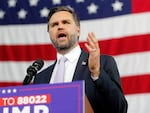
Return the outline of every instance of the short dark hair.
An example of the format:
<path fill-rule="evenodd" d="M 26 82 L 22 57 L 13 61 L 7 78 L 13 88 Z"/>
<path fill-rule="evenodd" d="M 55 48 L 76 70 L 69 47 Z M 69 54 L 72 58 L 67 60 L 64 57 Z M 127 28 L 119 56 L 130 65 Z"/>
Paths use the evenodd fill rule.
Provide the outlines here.
<path fill-rule="evenodd" d="M 50 19 L 54 13 L 61 11 L 65 11 L 71 13 L 76 24 L 76 25 L 80 27 L 80 20 L 78 16 L 74 10 L 70 7 L 64 6 L 59 6 L 55 7 L 51 9 L 50 10 L 50 11 L 48 15 L 48 23 Z M 48 31 L 49 29 L 49 24 L 48 26 Z"/>

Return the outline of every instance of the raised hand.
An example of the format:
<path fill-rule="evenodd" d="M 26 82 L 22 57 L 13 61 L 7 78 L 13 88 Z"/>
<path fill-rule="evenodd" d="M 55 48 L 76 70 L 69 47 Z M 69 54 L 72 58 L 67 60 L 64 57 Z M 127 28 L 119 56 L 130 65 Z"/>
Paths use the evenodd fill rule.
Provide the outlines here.
<path fill-rule="evenodd" d="M 100 50 L 99 46 L 98 41 L 95 36 L 93 32 L 90 32 L 89 34 L 88 32 L 87 43 L 85 43 L 85 47 L 86 47 L 89 53 L 88 65 L 93 77 L 98 77 L 100 74 Z"/>

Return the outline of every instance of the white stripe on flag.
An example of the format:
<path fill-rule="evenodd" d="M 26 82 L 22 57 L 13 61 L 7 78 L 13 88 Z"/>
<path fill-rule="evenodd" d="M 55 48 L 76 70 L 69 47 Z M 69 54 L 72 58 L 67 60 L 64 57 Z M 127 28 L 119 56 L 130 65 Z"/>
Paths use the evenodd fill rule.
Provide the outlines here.
<path fill-rule="evenodd" d="M 142 52 L 140 53 L 124 54 L 123 55 L 115 56 L 115 60 L 116 59 L 119 70 L 121 77 L 126 76 L 132 76 L 137 75 L 150 73 L 150 52 Z"/>
<path fill-rule="evenodd" d="M 149 70 L 150 64 L 150 52 L 145 52 L 141 53 L 125 54 L 123 55 L 115 56 L 115 60 L 116 60 L 121 77 L 128 76 L 132 76 L 141 74 L 145 74 L 150 73 L 150 68 Z M 0 76 L 0 81 L 21 81 L 24 77 L 26 74 L 26 70 L 28 66 L 32 64 L 32 62 L 14 62 L 10 61 L 8 62 L 0 62 L 0 72 L 2 72 L 4 76 Z M 48 66 L 54 62 L 55 61 L 45 61 L 44 67 L 42 69 L 46 68 Z"/>
<path fill-rule="evenodd" d="M 0 71 L 2 73 L 0 77 L 0 83 L 2 80 L 2 82 L 6 81 L 7 82 L 18 82 L 22 81 L 27 73 L 26 72 L 27 68 L 31 65 L 33 65 L 31 64 L 35 61 L 31 62 L 27 61 L 29 62 L 19 62 L 7 61 L 5 62 L 0 62 L 0 68 L 1 66 Z M 45 61 L 44 64 L 43 68 L 40 70 L 42 70 L 48 66 L 55 61 Z"/>
<path fill-rule="evenodd" d="M 143 94 L 140 94 L 126 95 L 126 98 L 128 102 L 128 113 L 150 113 L 150 106 L 149 108 L 150 102 L 150 93 L 145 94 L 147 93 Z"/>
<path fill-rule="evenodd" d="M 140 14 L 136 14 L 121 16 L 111 18 L 103 19 L 91 20 L 85 21 L 81 21 L 81 36 L 80 41 L 86 41 L 88 31 L 89 32 L 93 32 L 97 35 L 95 36 L 101 40 L 103 40 L 115 38 L 120 38 L 126 36 L 142 34 L 146 34 L 150 33 L 150 21 L 149 23 L 150 17 L 150 13 L 138 13 Z M 37 24 L 39 25 L 34 24 L 32 25 L 20 25 L 4 26 L 0 26 L 0 37 L 1 39 L 0 44 L 38 44 L 45 43 L 43 44 L 51 43 L 49 37 L 47 30 L 47 24 Z"/>

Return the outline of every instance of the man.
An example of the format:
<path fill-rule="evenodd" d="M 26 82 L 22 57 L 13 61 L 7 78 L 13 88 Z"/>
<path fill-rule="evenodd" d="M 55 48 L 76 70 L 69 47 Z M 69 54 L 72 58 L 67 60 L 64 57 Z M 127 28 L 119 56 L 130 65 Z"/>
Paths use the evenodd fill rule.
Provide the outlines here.
<path fill-rule="evenodd" d="M 94 111 L 94 113 L 127 113 L 127 102 L 125 98 L 121 87 L 120 78 L 115 60 L 110 56 L 104 55 L 100 55 L 100 50 L 98 42 L 96 38 L 95 37 L 94 33 L 88 33 L 87 40 L 87 44 L 86 42 L 85 46 L 89 52 L 87 53 L 79 47 L 79 42 L 78 42 L 80 34 L 80 24 L 79 19 L 76 14 L 72 9 L 67 7 L 62 6 L 60 7 L 56 7 L 50 10 L 50 12 L 48 18 L 48 31 L 52 42 L 57 51 L 57 59 L 55 63 L 44 70 L 37 75 L 36 76 L 34 80 L 34 84 L 50 83 L 56 83 L 55 79 L 58 75 L 56 74 L 57 72 L 58 67 L 59 63 L 59 59 L 64 56 L 68 59 L 65 63 L 65 74 L 62 82 L 68 82 L 80 80 L 84 80 L 85 82 L 85 92 L 92 107 Z"/>

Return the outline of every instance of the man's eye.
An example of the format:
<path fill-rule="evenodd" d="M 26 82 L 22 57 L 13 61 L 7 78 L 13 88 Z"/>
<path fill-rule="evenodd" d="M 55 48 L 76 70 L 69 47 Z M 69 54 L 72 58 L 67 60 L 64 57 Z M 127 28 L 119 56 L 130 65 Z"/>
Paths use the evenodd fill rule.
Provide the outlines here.
<path fill-rule="evenodd" d="M 54 23 L 50 26 L 54 27 L 58 25 L 57 23 Z"/>
<path fill-rule="evenodd" d="M 70 22 L 66 21 L 64 21 L 64 24 L 70 24 Z"/>

